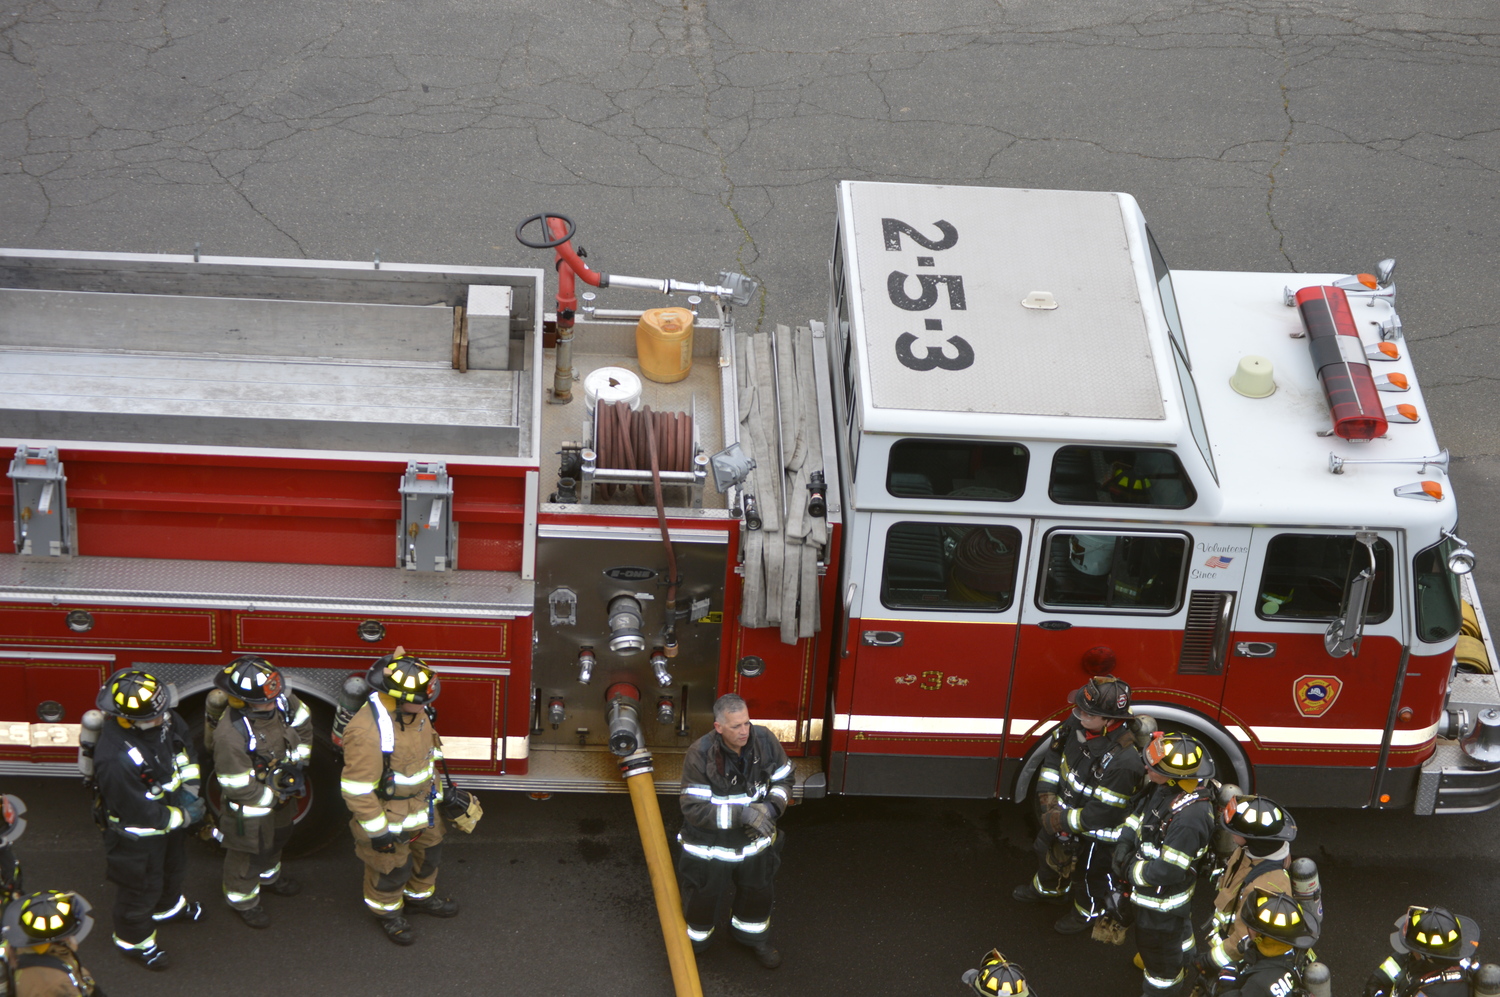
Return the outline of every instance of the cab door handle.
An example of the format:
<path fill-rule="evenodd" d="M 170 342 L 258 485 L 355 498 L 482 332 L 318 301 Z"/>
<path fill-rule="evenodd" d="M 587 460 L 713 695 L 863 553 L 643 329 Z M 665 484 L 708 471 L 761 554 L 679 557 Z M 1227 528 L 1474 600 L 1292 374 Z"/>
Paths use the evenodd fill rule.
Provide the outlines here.
<path fill-rule="evenodd" d="M 867 631 L 862 634 L 862 643 L 868 646 L 883 647 L 900 647 L 904 642 L 904 633 L 891 631 Z"/>
<path fill-rule="evenodd" d="M 1237 642 L 1235 646 L 1235 652 L 1237 656 L 1248 657 L 1274 657 L 1278 646 L 1274 643 L 1255 641 L 1250 642 Z"/>

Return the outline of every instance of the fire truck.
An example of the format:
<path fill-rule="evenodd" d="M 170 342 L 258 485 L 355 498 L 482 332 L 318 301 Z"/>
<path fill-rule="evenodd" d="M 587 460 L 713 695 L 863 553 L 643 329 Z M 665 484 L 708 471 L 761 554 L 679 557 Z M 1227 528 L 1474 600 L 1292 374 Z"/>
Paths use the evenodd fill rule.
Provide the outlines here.
<path fill-rule="evenodd" d="M 1098 673 L 1129 681 L 1138 711 L 1202 738 L 1227 778 L 1291 805 L 1477 812 L 1500 803 L 1500 702 L 1453 491 L 1397 313 L 1391 260 L 1364 275 L 1169 270 L 1133 197 L 1117 193 L 851 182 L 839 184 L 826 319 L 764 328 L 757 281 L 728 271 L 705 283 L 598 272 L 574 245 L 576 223 L 558 214 L 533 215 L 516 230 L 537 265 L 517 268 L 17 250 L 0 250 L 0 445 L 9 451 L 14 550 L 0 557 L 0 773 L 71 775 L 81 719 L 107 674 L 134 665 L 172 681 L 189 718 L 200 718 L 213 674 L 240 653 L 267 656 L 330 726 L 346 682 L 398 647 L 423 656 L 442 676 L 439 723 L 453 775 L 469 787 L 545 792 L 622 790 L 617 757 L 649 748 L 661 791 L 675 791 L 686 747 L 711 728 L 715 697 L 735 691 L 796 761 L 798 793 L 1025 799 L 1048 731 L 1068 714 L 1067 693 Z M 327 805 L 334 754 L 323 744 L 311 807 Z M 556 266 L 556 306 L 547 311 L 547 268 Z"/>

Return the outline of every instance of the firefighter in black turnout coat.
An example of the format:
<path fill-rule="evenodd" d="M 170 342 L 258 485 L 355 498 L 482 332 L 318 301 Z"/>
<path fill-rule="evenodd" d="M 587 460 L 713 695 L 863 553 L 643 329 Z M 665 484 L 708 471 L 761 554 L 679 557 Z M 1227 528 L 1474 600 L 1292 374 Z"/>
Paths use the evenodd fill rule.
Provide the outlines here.
<path fill-rule="evenodd" d="M 168 956 L 157 943 L 157 924 L 174 920 L 198 921 L 203 915 L 202 904 L 189 900 L 181 893 L 186 873 L 186 828 L 202 819 L 206 808 L 199 794 L 199 770 L 187 725 L 171 707 L 168 686 L 147 672 L 129 668 L 113 674 L 99 694 L 95 704 L 107 716 L 94 749 L 94 765 L 98 794 L 95 810 L 102 826 L 107 860 L 107 878 L 118 886 L 113 912 L 115 944 L 125 956 L 155 971 L 169 968 Z"/>
<path fill-rule="evenodd" d="M 1477 953 L 1480 937 L 1479 925 L 1470 918 L 1452 913 L 1445 908 L 1412 906 L 1396 923 L 1389 941 L 1394 951 L 1370 976 L 1363 997 L 1470 997 L 1474 977 L 1479 968 Z"/>
<path fill-rule="evenodd" d="M 1194 937 L 1191 920 L 1191 901 L 1198 874 L 1198 864 L 1209 848 L 1215 820 L 1211 789 L 1199 783 L 1212 777 L 1214 770 L 1212 758 L 1195 738 L 1181 733 L 1157 733 L 1143 752 L 1147 779 L 1156 786 L 1127 821 L 1116 852 L 1117 871 L 1128 878 L 1131 904 L 1135 911 L 1135 934 L 1143 970 L 1144 997 L 1175 997 L 1185 991 L 1186 967 L 1193 961 Z"/>
<path fill-rule="evenodd" d="M 1070 934 L 1085 931 L 1093 920 L 1106 912 L 1106 902 L 1115 888 L 1112 876 L 1114 848 L 1143 784 L 1143 765 L 1129 722 L 1132 717 L 1128 684 L 1105 675 L 1094 679 L 1068 696 L 1075 710 L 1055 728 L 1037 780 L 1040 830 L 1034 844 L 1039 866 L 1032 880 L 1014 889 L 1012 897 L 1023 902 L 1064 902 L 1071 894 L 1072 906 L 1053 926 L 1059 933 Z M 1066 881 L 1058 868 L 1072 870 Z"/>
<path fill-rule="evenodd" d="M 1302 974 L 1308 962 L 1308 951 L 1320 935 L 1320 925 L 1316 917 L 1288 893 L 1257 888 L 1250 890 L 1238 913 L 1239 920 L 1247 926 L 1247 933 L 1236 947 L 1239 951 L 1237 961 L 1221 968 L 1214 992 L 1218 997 L 1285 997 L 1304 992 Z"/>
<path fill-rule="evenodd" d="M 731 923 L 732 937 L 753 949 L 763 967 L 779 967 L 782 957 L 771 944 L 770 929 L 774 879 L 785 837 L 776 824 L 792 799 L 793 767 L 776 737 L 765 728 L 751 724 L 745 701 L 731 692 L 714 703 L 714 730 L 696 741 L 684 758 L 680 800 L 684 821 L 678 839 L 682 846 L 678 870 L 688 934 L 696 953 L 706 950 L 713 934 L 719 900 L 732 886 L 735 892 Z"/>

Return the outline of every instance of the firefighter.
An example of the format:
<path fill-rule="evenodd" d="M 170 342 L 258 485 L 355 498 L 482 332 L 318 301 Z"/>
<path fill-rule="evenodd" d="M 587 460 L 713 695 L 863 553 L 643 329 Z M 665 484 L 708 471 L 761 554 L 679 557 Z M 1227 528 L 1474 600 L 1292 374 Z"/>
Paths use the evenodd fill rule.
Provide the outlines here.
<path fill-rule="evenodd" d="M 998 950 L 993 949 L 985 955 L 980 968 L 967 970 L 961 975 L 962 982 L 975 994 L 985 997 L 1037 997 L 1037 992 L 1027 984 L 1023 968 L 1007 960 Z"/>
<path fill-rule="evenodd" d="M 744 699 L 730 692 L 714 702 L 714 729 L 695 742 L 684 757 L 680 798 L 684 822 L 678 839 L 682 847 L 678 869 L 688 934 L 695 952 L 705 952 L 711 940 L 721 899 L 733 887 L 731 934 L 736 940 L 752 949 L 761 965 L 773 969 L 780 965 L 783 957 L 771 943 L 770 931 L 774 881 L 784 843 L 784 833 L 776 825 L 792 798 L 793 768 L 778 739 L 765 727 L 752 724 Z"/>
<path fill-rule="evenodd" d="M 1474 920 L 1439 907 L 1432 908 L 1413 906 L 1395 922 L 1396 929 L 1389 938 L 1394 951 L 1370 976 L 1363 993 L 1367 997 L 1469 997 L 1474 976 L 1479 968 L 1477 953 L 1481 931 Z"/>
<path fill-rule="evenodd" d="M 22 896 L 24 892 L 21 863 L 14 853 L 13 845 L 24 834 L 27 824 L 25 819 L 26 807 L 19 798 L 11 795 L 0 795 L 0 909 L 4 908 L 5 904 Z"/>
<path fill-rule="evenodd" d="M 9 950 L 8 958 L 13 980 L 13 997 L 105 997 L 104 993 L 78 959 L 77 948 L 93 927 L 90 904 L 78 894 L 50 890 L 32 894 L 16 901 L 6 908 L 0 933 Z"/>
<path fill-rule="evenodd" d="M 399 646 L 394 653 L 378 659 L 365 676 L 371 691 L 343 732 L 344 766 L 341 790 L 351 814 L 356 853 L 364 864 L 364 901 L 389 939 L 400 945 L 412 945 L 418 937 L 403 914 L 420 912 L 448 919 L 460 913 L 457 901 L 437 896 L 435 884 L 441 862 L 444 825 L 437 808 L 444 798 L 444 786 L 437 769 L 443 756 L 430 705 L 440 694 L 440 682 L 431 667 Z"/>
<path fill-rule="evenodd" d="M 1072 934 L 1087 930 L 1092 921 L 1106 912 L 1107 901 L 1114 888 L 1112 873 L 1114 846 L 1143 784 L 1143 766 L 1131 727 L 1130 688 L 1126 683 L 1109 676 L 1095 677 L 1068 696 L 1074 712 L 1055 728 L 1037 780 L 1041 827 L 1033 846 L 1039 862 L 1033 880 L 1016 888 L 1011 896 L 1023 902 L 1063 902 L 1071 895 L 1070 909 L 1053 925 L 1059 933 Z M 1072 869 L 1066 882 L 1059 869 Z"/>
<path fill-rule="evenodd" d="M 1273 890 L 1256 887 L 1250 890 L 1236 915 L 1247 927 L 1236 961 L 1220 969 L 1218 983 L 1214 991 L 1216 997 L 1285 997 L 1304 992 L 1302 973 L 1308 961 L 1308 951 L 1318 938 L 1320 926 L 1315 916 L 1295 900 L 1289 891 Z"/>
<path fill-rule="evenodd" d="M 181 890 L 186 876 L 186 829 L 204 819 L 205 805 L 199 794 L 199 770 L 187 725 L 171 706 L 170 687 L 145 671 L 127 668 L 112 675 L 98 695 L 95 705 L 107 716 L 94 749 L 97 817 L 101 823 L 107 859 L 107 878 L 118 886 L 113 912 L 114 942 L 123 955 L 154 971 L 169 968 L 168 954 L 157 944 L 156 925 L 172 920 L 199 921 L 205 913 L 202 904 L 187 899 Z"/>
<path fill-rule="evenodd" d="M 262 887 L 279 896 L 294 896 L 302 888 L 297 881 L 281 873 L 281 853 L 293 829 L 298 797 L 305 794 L 305 768 L 311 758 L 312 736 L 311 711 L 285 686 L 281 673 L 262 657 L 240 656 L 215 676 L 214 685 L 228 696 L 228 708 L 213 727 L 212 743 L 216 776 L 223 798 L 219 828 L 224 847 L 223 890 L 228 905 L 252 928 L 268 928 L 271 919 L 259 901 Z"/>
<path fill-rule="evenodd" d="M 1287 871 L 1291 863 L 1290 843 L 1296 836 L 1297 828 L 1293 816 L 1269 798 L 1240 794 L 1231 798 L 1217 814 L 1218 824 L 1227 831 L 1236 846 L 1218 880 L 1213 913 L 1204 931 L 1209 973 L 1231 967 L 1239 959 L 1239 943 L 1248 933 L 1249 927 L 1243 917 L 1244 900 L 1256 887 L 1274 893 L 1292 894 L 1292 884 Z"/>
<path fill-rule="evenodd" d="M 1116 853 L 1117 873 L 1128 878 L 1145 997 L 1173 997 L 1185 991 L 1186 969 L 1195 953 L 1190 906 L 1200 863 L 1210 844 L 1214 820 L 1211 788 L 1199 784 L 1213 775 L 1213 759 L 1196 739 L 1183 733 L 1156 733 L 1143 752 L 1147 778 L 1155 787 L 1126 822 Z"/>

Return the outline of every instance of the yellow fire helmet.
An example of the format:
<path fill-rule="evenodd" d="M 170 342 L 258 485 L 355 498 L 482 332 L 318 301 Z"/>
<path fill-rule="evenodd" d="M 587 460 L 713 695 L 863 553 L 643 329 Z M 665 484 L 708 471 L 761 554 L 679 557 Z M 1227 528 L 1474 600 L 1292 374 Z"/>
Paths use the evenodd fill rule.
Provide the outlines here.
<path fill-rule="evenodd" d="M 1022 967 L 1008 961 L 998 950 L 991 950 L 984 958 L 982 966 L 976 970 L 972 969 L 965 972 L 962 979 L 974 992 L 982 997 L 1028 997 L 1033 993 L 1027 985 Z"/>
<path fill-rule="evenodd" d="M 1307 949 L 1317 942 L 1320 932 L 1320 926 L 1315 918 L 1292 897 L 1284 892 L 1273 892 L 1255 887 L 1246 899 L 1240 910 L 1241 917 L 1252 931 L 1268 936 L 1299 949 Z"/>
<path fill-rule="evenodd" d="M 13 902 L 6 907 L 0 933 L 6 943 L 15 948 L 47 944 L 71 938 L 80 943 L 92 929 L 91 905 L 77 893 L 48 890 L 33 893 Z"/>
<path fill-rule="evenodd" d="M 1159 732 L 1154 735 L 1143 753 L 1146 766 L 1171 780 L 1212 778 L 1214 772 L 1214 763 L 1212 757 L 1198 740 L 1189 735 L 1176 732 Z"/>
<path fill-rule="evenodd" d="M 96 698 L 96 707 L 106 714 L 131 720 L 152 720 L 166 713 L 173 706 L 170 686 L 141 669 L 124 669 L 111 676 Z"/>
<path fill-rule="evenodd" d="M 1457 961 L 1475 955 L 1481 935 L 1477 923 L 1468 917 L 1453 914 L 1445 908 L 1412 906 L 1402 918 L 1398 919 L 1390 940 L 1393 948 L 1401 953 L 1416 952 L 1440 959 Z"/>
<path fill-rule="evenodd" d="M 377 660 L 366 675 L 366 681 L 375 690 L 390 696 L 399 701 L 420 704 L 426 704 L 436 699 L 440 693 L 440 683 L 434 670 L 420 658 L 408 655 L 397 656 L 389 655 Z"/>

